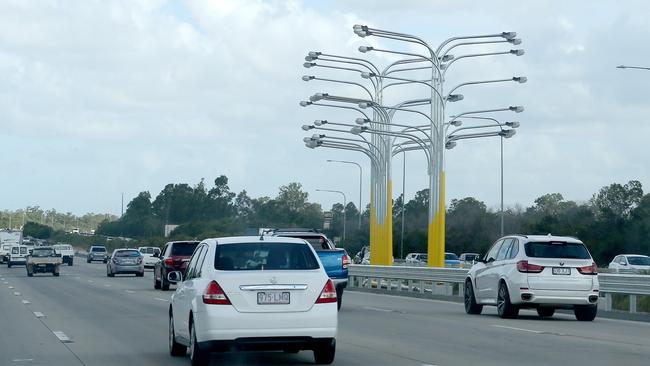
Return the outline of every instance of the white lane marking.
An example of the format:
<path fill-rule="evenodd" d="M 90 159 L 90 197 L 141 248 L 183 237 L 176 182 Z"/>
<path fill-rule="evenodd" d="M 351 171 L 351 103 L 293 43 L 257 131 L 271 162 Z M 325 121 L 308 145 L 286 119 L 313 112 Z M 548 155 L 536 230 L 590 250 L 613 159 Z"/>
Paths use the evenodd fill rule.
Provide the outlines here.
<path fill-rule="evenodd" d="M 528 332 L 537 334 L 544 333 L 541 331 L 533 330 L 521 328 L 512 327 L 500 325 L 498 325 L 493 324 L 490 326 L 498 328 L 513 330 L 518 331 Z"/>
<path fill-rule="evenodd" d="M 12 362 L 30 362 L 34 361 L 34 359 L 13 359 Z"/>
<path fill-rule="evenodd" d="M 376 311 L 383 312 L 393 312 L 393 310 L 380 308 L 373 307 L 367 306 L 365 306 L 364 309 Z"/>
<path fill-rule="evenodd" d="M 90 283 L 94 283 L 94 281 L 90 280 L 87 281 Z"/>
<path fill-rule="evenodd" d="M 110 287 L 113 285 L 108 284 L 104 284 L 105 287 Z"/>
<path fill-rule="evenodd" d="M 53 334 L 63 343 L 71 343 L 72 341 L 70 339 L 64 332 L 60 331 L 53 331 Z"/>
<path fill-rule="evenodd" d="M 8 289 L 14 289 L 14 287 L 12 286 L 8 286 Z"/>
<path fill-rule="evenodd" d="M 13 292 L 14 296 L 21 296 L 21 293 L 19 292 Z"/>
<path fill-rule="evenodd" d="M 130 294 L 135 293 L 135 291 L 129 290 L 125 290 L 125 292 Z"/>
<path fill-rule="evenodd" d="M 154 297 L 154 300 L 162 301 L 167 302 L 169 301 L 166 299 L 165 299 Z"/>
<path fill-rule="evenodd" d="M 33 312 L 34 314 L 37 318 L 42 318 L 46 316 L 41 312 Z"/>
<path fill-rule="evenodd" d="M 31 303 L 31 302 L 27 300 L 22 300 L 22 303 L 26 305 L 32 304 Z"/>
<path fill-rule="evenodd" d="M 9 283 L 5 281 L 6 282 L 3 282 L 4 285 L 8 285 Z"/>

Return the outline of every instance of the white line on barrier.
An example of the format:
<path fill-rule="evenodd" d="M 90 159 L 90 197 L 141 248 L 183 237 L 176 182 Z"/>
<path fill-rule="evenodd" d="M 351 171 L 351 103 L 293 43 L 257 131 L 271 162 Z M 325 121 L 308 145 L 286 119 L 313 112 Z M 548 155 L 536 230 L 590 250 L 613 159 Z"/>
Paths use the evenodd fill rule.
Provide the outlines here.
<path fill-rule="evenodd" d="M 496 325 L 494 324 L 490 326 L 498 328 L 513 330 L 518 331 L 528 332 L 537 334 L 544 333 L 541 331 L 533 330 L 521 328 L 512 327 L 500 325 Z"/>
<path fill-rule="evenodd" d="M 53 331 L 53 334 L 63 343 L 71 343 L 72 341 L 70 339 L 64 332 L 60 331 Z"/>

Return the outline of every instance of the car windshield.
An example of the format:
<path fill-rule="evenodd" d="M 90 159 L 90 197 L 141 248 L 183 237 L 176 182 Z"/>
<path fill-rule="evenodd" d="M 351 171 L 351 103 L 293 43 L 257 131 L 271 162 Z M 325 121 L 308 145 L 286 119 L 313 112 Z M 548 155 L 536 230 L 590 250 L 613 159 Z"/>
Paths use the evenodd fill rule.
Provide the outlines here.
<path fill-rule="evenodd" d="M 96 248 L 91 248 L 91 252 L 106 252 L 106 249 L 102 247 L 94 247 Z"/>
<path fill-rule="evenodd" d="M 477 259 L 478 257 L 478 255 L 476 254 L 468 254 L 465 256 L 465 260 L 468 261 L 472 261 Z"/>
<path fill-rule="evenodd" d="M 173 256 L 191 256 L 198 245 L 198 243 L 192 242 L 188 242 L 184 243 L 176 243 L 172 245 L 172 249 L 171 254 Z"/>
<path fill-rule="evenodd" d="M 458 256 L 456 254 L 452 253 L 445 253 L 445 260 L 458 260 Z"/>
<path fill-rule="evenodd" d="M 117 257 L 139 257 L 141 254 L 136 250 L 119 250 L 121 251 L 117 251 L 114 256 Z"/>
<path fill-rule="evenodd" d="M 650 257 L 636 256 L 631 256 L 627 258 L 630 265 L 649 266 L 650 266 Z"/>
<path fill-rule="evenodd" d="M 577 259 L 587 259 L 591 258 L 587 249 L 584 244 L 578 243 L 554 242 L 530 242 L 525 244 L 525 252 L 528 257 L 537 258 L 554 258 Z"/>
<path fill-rule="evenodd" d="M 215 257 L 215 269 L 227 271 L 279 270 L 311 270 L 319 268 L 319 264 L 312 251 L 305 244 L 283 243 L 272 243 L 268 244 L 258 243 L 243 243 L 239 244 L 226 244 L 218 246 Z"/>
<path fill-rule="evenodd" d="M 49 248 L 37 248 L 32 251 L 32 257 L 47 257 L 55 255 L 53 249 Z"/>

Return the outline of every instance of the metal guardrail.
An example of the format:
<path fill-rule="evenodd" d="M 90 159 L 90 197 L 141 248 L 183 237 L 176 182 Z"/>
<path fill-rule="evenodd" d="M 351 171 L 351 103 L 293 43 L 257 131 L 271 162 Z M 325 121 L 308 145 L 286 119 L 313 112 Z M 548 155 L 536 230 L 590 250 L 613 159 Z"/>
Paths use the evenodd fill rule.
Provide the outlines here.
<path fill-rule="evenodd" d="M 429 293 L 434 295 L 463 296 L 464 284 L 468 269 L 391 266 L 351 265 L 349 268 L 349 277 L 348 286 L 353 287 L 383 289 L 390 293 L 410 292 Z M 612 310 L 612 295 L 623 295 L 629 297 L 629 312 L 637 313 L 637 296 L 650 296 L 650 275 L 600 273 L 598 277 L 600 285 L 601 305 L 605 311 Z"/>

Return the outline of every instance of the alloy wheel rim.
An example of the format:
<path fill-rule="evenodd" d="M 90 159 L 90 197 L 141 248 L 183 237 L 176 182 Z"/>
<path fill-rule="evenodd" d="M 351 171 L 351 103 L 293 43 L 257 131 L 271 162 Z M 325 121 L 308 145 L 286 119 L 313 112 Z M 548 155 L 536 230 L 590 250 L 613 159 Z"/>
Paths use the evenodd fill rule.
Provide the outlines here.
<path fill-rule="evenodd" d="M 471 303 L 471 294 L 470 292 L 472 291 L 471 286 L 467 283 L 465 287 L 465 306 L 467 310 L 470 307 Z"/>
<path fill-rule="evenodd" d="M 503 312 L 503 310 L 505 303 L 505 292 L 503 287 L 500 287 L 498 294 L 497 305 L 499 312 Z"/>
<path fill-rule="evenodd" d="M 190 359 L 194 360 L 194 326 L 192 323 L 190 338 Z"/>
<path fill-rule="evenodd" d="M 171 317 L 170 316 L 169 334 L 169 344 L 171 350 L 173 347 L 173 318 Z"/>

